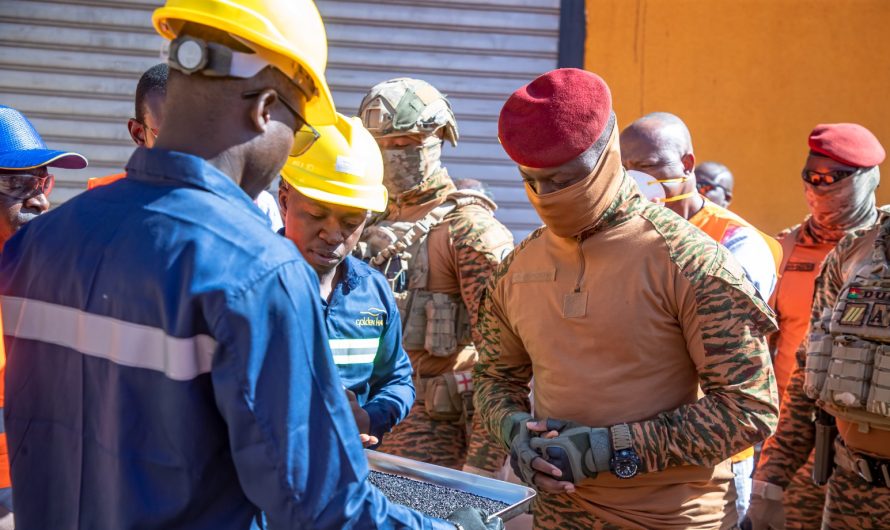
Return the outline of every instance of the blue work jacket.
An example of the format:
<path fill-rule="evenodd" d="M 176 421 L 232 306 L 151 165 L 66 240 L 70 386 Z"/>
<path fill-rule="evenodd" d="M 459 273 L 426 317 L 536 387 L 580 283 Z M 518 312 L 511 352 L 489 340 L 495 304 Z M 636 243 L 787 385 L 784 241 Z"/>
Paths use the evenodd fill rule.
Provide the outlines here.
<path fill-rule="evenodd" d="M 18 530 L 123 529 L 136 528 L 246 530 L 261 510 L 273 529 L 454 528 L 389 502 L 366 479 L 368 469 L 355 424 L 329 351 L 316 275 L 291 244 L 270 230 L 268 220 L 236 184 L 201 158 L 171 151 L 138 149 L 127 164 L 128 178 L 81 195 L 29 223 L 6 244 L 0 263 L 0 288 L 7 354 L 5 423 L 10 447 L 16 522 Z"/>
<path fill-rule="evenodd" d="M 359 259 L 349 256 L 341 263 L 341 278 L 332 291 L 330 301 L 322 300 L 331 352 L 344 386 L 355 393 L 359 404 L 370 415 L 371 433 L 379 439 L 406 416 L 415 399 L 415 390 L 411 378 L 412 370 L 409 358 L 402 346 L 402 332 L 400 316 L 391 290 L 384 276 Z"/>

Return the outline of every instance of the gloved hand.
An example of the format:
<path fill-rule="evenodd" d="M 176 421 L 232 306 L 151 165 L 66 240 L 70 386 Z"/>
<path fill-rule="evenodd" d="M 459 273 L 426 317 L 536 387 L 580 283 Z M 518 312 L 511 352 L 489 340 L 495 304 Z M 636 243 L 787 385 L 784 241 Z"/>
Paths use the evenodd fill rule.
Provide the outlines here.
<path fill-rule="evenodd" d="M 783 503 L 783 489 L 776 485 L 755 480 L 748 510 L 745 518 L 741 523 L 742 530 L 784 530 L 786 521 Z"/>
<path fill-rule="evenodd" d="M 485 512 L 477 508 L 463 507 L 448 516 L 447 520 L 455 524 L 456 528 L 463 530 L 504 530 L 504 522 L 498 517 L 492 517 L 486 521 L 487 515 Z"/>
<path fill-rule="evenodd" d="M 562 473 L 560 480 L 577 484 L 587 478 L 595 478 L 599 472 L 607 472 L 610 468 L 610 461 L 612 454 L 609 428 L 594 428 L 562 420 L 547 419 L 547 431 L 557 431 L 557 437 L 536 436 L 530 439 L 530 448 L 535 452 L 539 452 L 547 462 L 560 469 Z"/>
<path fill-rule="evenodd" d="M 512 414 L 503 420 L 501 427 L 502 439 L 509 441 L 510 459 L 510 465 L 516 475 L 525 483 L 534 487 L 533 477 L 536 472 L 532 467 L 532 461 L 542 456 L 530 446 L 531 435 L 527 426 L 527 422 L 533 420 L 530 414 L 522 412 Z"/>

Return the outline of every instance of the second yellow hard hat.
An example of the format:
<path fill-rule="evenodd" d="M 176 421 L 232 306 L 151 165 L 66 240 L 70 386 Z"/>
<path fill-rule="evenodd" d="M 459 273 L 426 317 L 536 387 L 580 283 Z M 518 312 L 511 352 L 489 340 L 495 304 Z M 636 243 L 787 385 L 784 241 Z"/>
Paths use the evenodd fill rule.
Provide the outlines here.
<path fill-rule="evenodd" d="M 285 181 L 306 196 L 319 201 L 379 212 L 385 210 L 388 194 L 383 182 L 383 163 L 379 148 L 373 137 L 363 126 L 359 117 L 348 118 L 338 113 L 335 125 L 318 128 L 321 137 L 304 155 L 290 158 L 281 173 Z"/>

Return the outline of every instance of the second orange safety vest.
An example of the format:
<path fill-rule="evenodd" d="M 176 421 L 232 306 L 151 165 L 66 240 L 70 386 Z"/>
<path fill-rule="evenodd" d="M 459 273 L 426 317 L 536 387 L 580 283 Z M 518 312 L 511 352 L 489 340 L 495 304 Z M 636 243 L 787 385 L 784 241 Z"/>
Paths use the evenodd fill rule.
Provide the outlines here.
<path fill-rule="evenodd" d="M 797 351 L 805 337 L 810 321 L 815 284 L 816 279 L 821 269 L 821 265 L 827 255 L 834 247 L 836 243 L 801 242 L 799 238 L 802 225 L 791 231 L 781 239 L 784 255 L 779 278 L 769 305 L 776 311 L 779 330 L 771 339 L 774 349 L 774 367 L 780 399 L 781 400 L 795 366 Z"/>
<path fill-rule="evenodd" d="M 87 189 L 90 190 L 99 187 L 108 185 L 127 176 L 126 173 L 121 173 L 100 177 L 91 178 L 87 182 Z"/>

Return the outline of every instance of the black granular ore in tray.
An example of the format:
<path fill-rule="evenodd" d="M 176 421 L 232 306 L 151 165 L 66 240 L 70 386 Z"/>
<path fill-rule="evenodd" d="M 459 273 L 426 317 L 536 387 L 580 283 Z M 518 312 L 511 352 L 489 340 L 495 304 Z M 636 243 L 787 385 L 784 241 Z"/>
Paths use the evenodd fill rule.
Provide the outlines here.
<path fill-rule="evenodd" d="M 380 489 L 390 501 L 407 506 L 430 516 L 444 519 L 458 509 L 464 507 L 473 507 L 481 509 L 490 515 L 508 507 L 506 503 L 453 489 L 423 482 L 383 472 L 371 471 L 369 477 L 370 482 Z"/>

